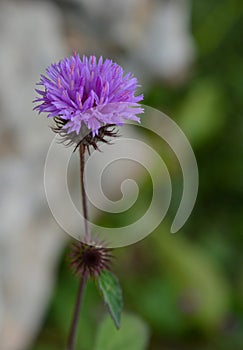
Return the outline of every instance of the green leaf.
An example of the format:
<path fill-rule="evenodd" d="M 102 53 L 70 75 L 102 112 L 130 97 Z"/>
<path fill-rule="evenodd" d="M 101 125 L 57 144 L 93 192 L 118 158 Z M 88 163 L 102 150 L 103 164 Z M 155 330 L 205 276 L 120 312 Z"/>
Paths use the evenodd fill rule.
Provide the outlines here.
<path fill-rule="evenodd" d="M 114 275 L 110 272 L 106 270 L 100 274 L 98 281 L 99 287 L 102 293 L 105 304 L 107 305 L 111 316 L 115 324 L 118 329 L 120 328 L 120 323 L 122 307 L 123 307 L 122 292 L 119 282 L 116 276 Z"/>
<path fill-rule="evenodd" d="M 110 318 L 106 317 L 99 327 L 96 339 L 95 344 L 94 350 L 124 350 L 122 349 L 131 350 L 146 350 L 148 345 L 149 335 L 149 330 L 146 324 L 138 317 L 133 315 L 127 314 L 123 314 L 121 328 L 118 330 L 115 328 Z"/>

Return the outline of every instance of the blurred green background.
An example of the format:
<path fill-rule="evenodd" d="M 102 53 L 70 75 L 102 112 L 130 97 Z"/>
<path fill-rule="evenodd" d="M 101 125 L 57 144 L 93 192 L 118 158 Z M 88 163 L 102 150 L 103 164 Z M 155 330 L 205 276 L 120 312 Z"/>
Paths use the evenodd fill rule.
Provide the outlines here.
<path fill-rule="evenodd" d="M 216 1 L 202 0 L 193 2 L 191 26 L 197 49 L 197 59 L 186 82 L 176 87 L 160 81 L 154 81 L 150 90 L 146 92 L 145 103 L 163 111 L 174 119 L 186 134 L 194 149 L 199 167 L 200 183 L 196 205 L 188 221 L 180 232 L 175 235 L 170 234 L 169 229 L 176 209 L 177 201 L 172 206 L 166 219 L 152 235 L 137 244 L 116 250 L 114 270 L 119 279 L 123 289 L 125 309 L 130 315 L 124 318 L 124 327 L 128 327 L 118 345 L 108 345 L 102 350 L 117 349 L 140 350 L 144 349 L 159 350 L 185 349 L 190 350 L 243 349 L 243 261 L 242 257 L 243 227 L 243 164 L 243 144 L 242 140 L 243 128 L 243 47 L 242 43 L 243 25 L 242 19 L 243 9 L 243 2 L 235 0 Z M 58 350 L 64 348 L 75 301 L 78 282 L 69 271 L 66 257 L 69 249 L 68 245 L 61 261 L 56 285 L 44 324 L 32 350 Z M 78 350 L 100 349 L 97 344 L 96 335 L 106 331 L 112 339 L 118 337 L 112 324 L 105 325 L 108 330 L 99 330 L 100 324 L 107 312 L 93 282 L 88 282 L 79 327 Z M 181 175 L 173 157 L 167 154 L 165 158 L 169 170 L 171 171 L 175 189 L 181 185 Z M 103 216 L 100 220 L 105 223 L 131 219 L 128 211 L 123 217 L 113 216 Z M 149 180 L 144 182 L 140 190 L 144 196 L 149 196 Z M 131 339 L 140 339 L 141 343 L 135 344 Z M 156 137 L 151 142 L 159 147 Z"/>

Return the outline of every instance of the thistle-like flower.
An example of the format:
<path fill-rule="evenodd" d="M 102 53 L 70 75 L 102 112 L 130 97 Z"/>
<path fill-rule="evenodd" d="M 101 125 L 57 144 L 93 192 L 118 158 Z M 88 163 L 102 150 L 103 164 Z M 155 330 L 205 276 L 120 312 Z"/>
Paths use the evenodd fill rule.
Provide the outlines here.
<path fill-rule="evenodd" d="M 48 113 L 47 117 L 52 117 L 56 123 L 54 131 L 60 132 L 65 139 L 78 144 L 84 141 L 90 145 L 96 145 L 96 141 L 103 141 L 106 134 L 109 136 L 111 126 L 122 125 L 125 120 L 130 120 L 139 121 L 137 114 L 143 113 L 143 109 L 138 103 L 143 99 L 143 95 L 135 96 L 137 86 L 137 80 L 130 72 L 124 76 L 122 67 L 108 59 L 104 60 L 101 56 L 98 60 L 93 56 L 80 58 L 76 52 L 74 55 L 50 66 L 46 70 L 46 75 L 41 75 L 40 82 L 36 84 L 44 87 L 44 90 L 36 89 L 36 92 L 40 95 L 33 101 L 39 103 L 35 108 L 39 113 L 44 112 Z"/>
<path fill-rule="evenodd" d="M 85 273 L 92 277 L 98 277 L 103 270 L 109 270 L 109 269 L 113 255 L 111 254 L 112 250 L 103 246 L 99 245 L 91 245 L 79 242 L 73 244 L 71 252 L 69 256 L 70 260 L 70 266 L 72 270 L 76 275 L 81 276 Z"/>

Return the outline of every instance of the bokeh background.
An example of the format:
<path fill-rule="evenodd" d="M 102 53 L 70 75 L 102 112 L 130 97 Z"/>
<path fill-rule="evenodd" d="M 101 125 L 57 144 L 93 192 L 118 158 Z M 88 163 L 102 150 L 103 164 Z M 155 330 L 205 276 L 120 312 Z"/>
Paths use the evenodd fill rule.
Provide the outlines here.
<path fill-rule="evenodd" d="M 243 261 L 242 257 L 243 229 L 243 168 L 242 164 L 243 152 L 243 44 L 243 4 L 241 0 L 88 0 L 23 1 L 1 0 L 0 5 L 0 116 L 1 120 L 0 137 L 0 192 L 0 350 L 64 350 L 76 294 L 78 282 L 71 274 L 67 266 L 67 255 L 71 240 L 56 223 L 49 210 L 44 194 L 43 175 L 45 157 L 53 135 L 48 128 L 49 122 L 32 112 L 35 83 L 46 66 L 75 50 L 81 54 L 94 54 L 112 58 L 138 77 L 145 95 L 145 104 L 155 107 L 172 117 L 187 135 L 196 154 L 200 176 L 200 185 L 196 205 L 187 223 L 179 233 L 171 236 L 170 227 L 180 199 L 182 183 L 180 168 L 172 151 L 151 133 L 147 135 L 154 148 L 160 152 L 170 172 L 173 183 L 173 201 L 165 221 L 146 239 L 134 245 L 116 250 L 114 268 L 122 286 L 126 313 L 119 335 L 105 317 L 106 310 L 93 282 L 88 284 L 81 316 L 77 349 L 113 350 L 120 349 L 137 350 L 243 349 Z M 151 191 L 149 176 L 145 176 L 140 184 L 140 194 L 137 207 L 118 215 L 102 214 L 96 222 L 111 226 L 130 222 L 143 209 L 140 204 L 149 202 Z M 70 186 L 75 194 L 78 190 L 77 168 L 70 169 Z M 53 174 L 53 188 L 59 202 L 58 167 Z"/>

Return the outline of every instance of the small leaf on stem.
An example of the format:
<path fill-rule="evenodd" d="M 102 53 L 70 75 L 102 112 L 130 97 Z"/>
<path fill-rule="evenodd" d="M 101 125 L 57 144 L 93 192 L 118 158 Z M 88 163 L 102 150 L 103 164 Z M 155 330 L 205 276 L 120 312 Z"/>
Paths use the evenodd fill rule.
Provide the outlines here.
<path fill-rule="evenodd" d="M 120 327 L 120 323 L 122 307 L 123 307 L 122 292 L 119 282 L 116 276 L 111 273 L 111 272 L 107 270 L 103 270 L 100 275 L 98 279 L 98 284 L 103 296 L 103 299 L 105 303 L 108 307 L 110 314 L 118 330 Z"/>

